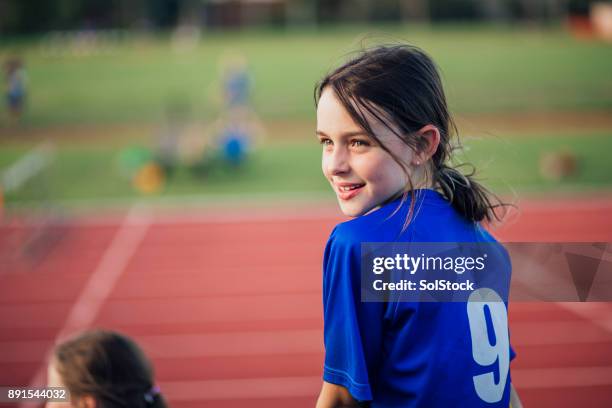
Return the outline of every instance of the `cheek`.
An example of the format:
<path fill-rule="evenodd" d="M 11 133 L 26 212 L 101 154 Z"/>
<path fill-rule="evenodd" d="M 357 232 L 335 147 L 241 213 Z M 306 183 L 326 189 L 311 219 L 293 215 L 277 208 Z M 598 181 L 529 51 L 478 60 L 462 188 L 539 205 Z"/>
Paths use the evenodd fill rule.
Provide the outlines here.
<path fill-rule="evenodd" d="M 353 158 L 352 165 L 353 170 L 357 173 L 359 177 L 366 181 L 371 182 L 376 181 L 380 177 L 381 171 L 381 166 L 384 166 L 384 162 L 380 160 L 381 158 L 379 154 L 365 154 L 363 155 L 359 155 Z"/>
<path fill-rule="evenodd" d="M 392 193 L 404 187 L 408 184 L 408 177 L 402 167 L 391 159 L 374 167 L 371 174 L 371 180 L 381 189 Z"/>
<path fill-rule="evenodd" d="M 399 180 L 403 180 L 406 178 L 402 167 L 398 164 L 392 158 L 385 154 L 379 154 L 366 157 L 361 157 L 357 160 L 356 160 L 354 168 L 360 168 L 360 176 L 369 182 L 384 185 L 397 184 Z"/>
<path fill-rule="evenodd" d="M 328 167 L 326 155 L 323 153 L 321 162 L 321 166 L 322 172 L 325 177 L 328 177 L 328 173 L 327 169 Z"/>

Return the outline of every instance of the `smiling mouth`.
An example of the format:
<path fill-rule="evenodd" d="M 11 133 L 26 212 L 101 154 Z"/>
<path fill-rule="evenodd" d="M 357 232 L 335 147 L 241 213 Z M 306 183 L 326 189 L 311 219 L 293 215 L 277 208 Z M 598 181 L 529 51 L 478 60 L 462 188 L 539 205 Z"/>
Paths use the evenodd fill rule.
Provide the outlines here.
<path fill-rule="evenodd" d="M 341 186 L 337 186 L 338 193 L 338 197 L 342 200 L 349 200 L 358 194 L 365 185 L 364 183 L 357 183 L 359 184 L 354 184 Z"/>

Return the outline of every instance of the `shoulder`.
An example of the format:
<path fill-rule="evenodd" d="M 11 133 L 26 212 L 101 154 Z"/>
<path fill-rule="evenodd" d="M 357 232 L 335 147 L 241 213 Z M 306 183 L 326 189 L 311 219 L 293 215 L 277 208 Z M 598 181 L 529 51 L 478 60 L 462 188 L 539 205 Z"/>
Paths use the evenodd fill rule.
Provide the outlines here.
<path fill-rule="evenodd" d="M 339 224 L 332 232 L 329 240 L 335 247 L 354 248 L 358 249 L 365 242 L 443 242 L 447 241 L 470 242 L 494 241 L 493 237 L 478 223 L 469 221 L 462 217 L 440 193 L 432 190 L 419 190 L 415 195 L 414 206 L 410 196 L 405 200 L 396 200 L 370 213 Z"/>
<path fill-rule="evenodd" d="M 334 228 L 329 237 L 328 246 L 330 249 L 348 251 L 359 251 L 362 243 L 367 242 L 381 242 L 390 240 L 387 236 L 393 236 L 392 231 L 400 232 L 401 226 L 389 220 L 381 219 L 378 215 L 374 217 L 370 214 L 356 218 L 340 223 Z"/>
<path fill-rule="evenodd" d="M 325 272 L 334 274 L 339 273 L 344 273 L 354 269 L 359 269 L 361 250 L 361 244 L 365 242 L 372 242 L 376 241 L 369 232 L 368 223 L 364 223 L 362 217 L 359 217 L 336 225 L 329 237 L 325 248 L 324 257 L 324 268 Z"/>
<path fill-rule="evenodd" d="M 409 195 L 403 199 L 397 199 L 365 215 L 338 224 L 330 235 L 330 240 L 345 245 L 358 245 L 364 242 L 410 241 L 414 233 L 432 231 L 432 224 L 442 223 L 452 216 L 452 206 L 438 193 L 432 190 L 416 190 L 413 205 L 412 201 L 413 197 Z"/>
<path fill-rule="evenodd" d="M 368 229 L 369 223 L 365 222 L 363 218 L 356 218 L 341 223 L 336 226 L 330 235 L 330 239 L 339 244 L 348 245 L 357 245 L 365 240 L 367 241 L 370 235 Z"/>

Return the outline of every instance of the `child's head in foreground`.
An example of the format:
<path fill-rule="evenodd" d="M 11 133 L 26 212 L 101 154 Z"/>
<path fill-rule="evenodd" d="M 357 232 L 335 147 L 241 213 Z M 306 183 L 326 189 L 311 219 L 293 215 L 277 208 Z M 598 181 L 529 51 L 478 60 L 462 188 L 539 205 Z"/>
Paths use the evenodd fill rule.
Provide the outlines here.
<path fill-rule="evenodd" d="M 468 176 L 451 167 L 449 163 L 453 149 L 451 138 L 456 129 L 448 108 L 438 69 L 430 57 L 418 48 L 406 45 L 377 46 L 364 51 L 323 78 L 314 90 L 317 103 L 317 134 L 324 147 L 322 164 L 323 172 L 335 191 L 343 214 L 350 216 L 363 215 L 394 199 L 423 188 L 439 190 L 465 218 L 471 221 L 490 220 L 495 217 L 494 206 L 487 190 Z"/>
<path fill-rule="evenodd" d="M 165 401 L 154 384 L 152 365 L 137 344 L 126 336 L 110 331 L 95 330 L 86 332 L 60 344 L 56 347 L 48 368 L 48 387 L 66 387 L 70 393 L 70 403 L 48 403 L 47 406 L 56 408 L 65 407 L 94 408 L 127 407 L 152 407 L 159 408 L 166 407 Z"/>

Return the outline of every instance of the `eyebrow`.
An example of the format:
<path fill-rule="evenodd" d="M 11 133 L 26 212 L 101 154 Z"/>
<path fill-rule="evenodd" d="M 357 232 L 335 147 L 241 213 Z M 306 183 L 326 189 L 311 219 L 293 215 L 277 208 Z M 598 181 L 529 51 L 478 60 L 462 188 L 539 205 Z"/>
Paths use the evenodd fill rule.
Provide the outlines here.
<path fill-rule="evenodd" d="M 370 137 L 369 136 L 366 132 L 362 130 L 357 130 L 359 131 L 353 131 L 345 132 L 340 134 L 339 137 L 349 137 L 361 135 Z M 316 134 L 325 137 L 330 137 L 325 132 L 318 130 L 317 129 Z"/>

